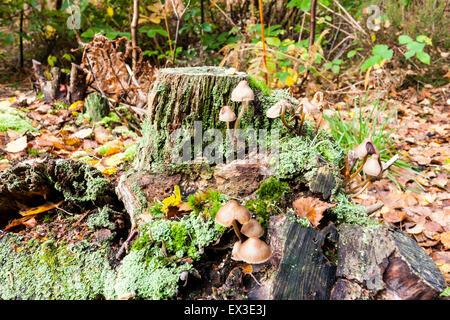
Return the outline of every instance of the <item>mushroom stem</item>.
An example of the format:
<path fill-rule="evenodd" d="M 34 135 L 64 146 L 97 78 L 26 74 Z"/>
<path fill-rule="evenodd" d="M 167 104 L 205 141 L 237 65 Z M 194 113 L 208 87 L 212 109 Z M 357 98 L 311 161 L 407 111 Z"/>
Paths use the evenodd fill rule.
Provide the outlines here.
<path fill-rule="evenodd" d="M 355 197 L 363 192 L 371 183 L 371 179 L 370 177 L 367 181 L 363 181 L 366 183 L 363 186 L 359 191 L 352 195 L 352 197 Z"/>
<path fill-rule="evenodd" d="M 347 181 L 348 183 L 350 179 L 349 164 L 349 158 L 348 153 L 346 157 L 345 156 L 345 160 L 344 177 L 344 181 L 346 185 Z"/>
<path fill-rule="evenodd" d="M 302 115 L 299 125 L 298 132 L 301 136 L 302 130 L 302 128 L 305 118 L 306 115 L 302 107 Z"/>
<path fill-rule="evenodd" d="M 232 225 L 235 233 L 241 242 L 245 241 L 244 240 L 242 235 L 239 230 L 236 220 L 233 220 Z"/>
<path fill-rule="evenodd" d="M 293 128 L 293 127 L 289 125 L 285 118 L 285 114 L 286 108 L 284 105 L 282 108 L 281 115 L 281 119 L 284 125 L 290 130 L 294 129 Z"/>
<path fill-rule="evenodd" d="M 368 156 L 367 154 L 363 159 L 363 161 L 358 169 L 350 176 L 348 181 L 350 181 L 356 177 L 363 168 L 363 167 L 367 160 Z"/>
<path fill-rule="evenodd" d="M 233 143 L 233 136 L 230 130 L 230 127 L 229 122 L 226 122 L 227 130 L 227 134 L 229 138 L 231 143 Z"/>
<path fill-rule="evenodd" d="M 234 128 L 234 137 L 236 137 L 238 126 L 239 128 L 239 124 L 247 107 L 249 102 L 247 101 L 243 101 L 242 103 L 242 107 L 239 114 L 237 119 L 236 120 Z"/>
<path fill-rule="evenodd" d="M 365 180 L 356 186 L 352 188 L 351 188 L 349 192 L 352 193 L 353 193 L 360 188 L 363 187 L 365 188 L 366 184 L 371 181 L 371 180 L 370 176 L 369 178 Z"/>
<path fill-rule="evenodd" d="M 316 127 L 314 133 L 315 134 L 317 133 L 320 127 L 323 117 L 323 113 L 321 112 L 319 116 L 319 118 L 317 122 L 316 123 Z"/>

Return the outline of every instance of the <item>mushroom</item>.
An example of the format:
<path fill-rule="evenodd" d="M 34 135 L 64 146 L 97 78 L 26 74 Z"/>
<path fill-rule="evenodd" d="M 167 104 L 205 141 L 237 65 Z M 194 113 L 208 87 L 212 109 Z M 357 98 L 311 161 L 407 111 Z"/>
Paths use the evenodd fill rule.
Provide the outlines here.
<path fill-rule="evenodd" d="M 312 100 L 310 102 L 307 98 L 303 98 L 301 101 L 307 114 L 312 116 L 314 118 L 315 115 L 319 114 L 319 118 L 316 122 L 316 125 L 315 132 L 317 132 L 319 128 L 322 121 L 323 113 L 322 114 L 323 100 L 323 93 L 319 91 L 315 93 Z"/>
<path fill-rule="evenodd" d="M 290 112 L 294 112 L 294 108 L 292 104 L 286 98 L 282 98 L 270 108 L 267 110 L 266 115 L 269 118 L 276 118 L 281 117 L 281 119 L 283 123 L 288 129 L 292 130 L 294 128 L 293 127 L 289 125 L 285 119 L 285 115 L 286 109 L 288 109 L 292 111 Z"/>
<path fill-rule="evenodd" d="M 238 245 L 236 251 L 237 257 L 246 262 L 250 264 L 258 264 L 266 262 L 270 258 L 272 253 L 270 247 L 263 241 L 255 237 L 250 237 L 245 241 Z"/>
<path fill-rule="evenodd" d="M 231 256 L 231 259 L 235 261 L 242 261 L 242 260 L 238 254 L 237 251 L 238 251 L 240 246 L 243 243 L 240 241 L 238 241 L 234 243 Z"/>
<path fill-rule="evenodd" d="M 362 170 L 366 174 L 368 178 L 356 187 L 352 188 L 351 192 L 353 192 L 360 188 L 362 188 L 357 193 L 359 194 L 365 190 L 370 184 L 373 179 L 375 179 L 380 176 L 380 175 L 383 171 L 382 165 L 378 154 L 375 154 L 371 156 L 371 157 L 364 165 Z"/>
<path fill-rule="evenodd" d="M 234 134 L 236 137 L 236 133 L 240 122 L 245 111 L 248 107 L 249 105 L 249 101 L 255 100 L 254 99 L 254 93 L 250 87 L 249 86 L 247 81 L 245 80 L 241 80 L 232 92 L 231 97 L 231 101 L 238 102 L 242 102 L 242 107 L 240 111 L 234 127 Z"/>
<path fill-rule="evenodd" d="M 232 110 L 230 106 L 226 106 L 226 105 L 222 107 L 219 113 L 219 121 L 226 122 L 227 129 L 227 133 L 229 136 L 231 141 L 233 140 L 231 135 L 230 130 L 229 124 L 236 119 L 236 116 L 233 110 Z"/>
<path fill-rule="evenodd" d="M 232 226 L 236 234 L 241 241 L 243 241 L 243 238 L 240 232 L 236 222 L 237 221 L 242 225 L 248 222 L 251 218 L 251 214 L 245 207 L 241 205 L 235 200 L 230 200 L 223 206 L 219 209 L 217 213 L 215 218 L 215 222 L 223 226 L 228 227 Z"/>
<path fill-rule="evenodd" d="M 250 237 L 254 237 L 258 238 L 262 236 L 264 234 L 264 230 L 263 229 L 256 219 L 250 219 L 247 223 L 243 224 L 243 225 L 240 231 L 241 233 L 250 238 Z"/>
<path fill-rule="evenodd" d="M 379 150 L 371 140 L 371 139 L 367 138 L 365 139 L 364 139 L 362 143 L 357 146 L 353 151 L 352 157 L 356 158 L 357 159 L 362 160 L 362 163 L 358 169 L 349 177 L 349 181 L 356 177 L 363 168 L 363 167 L 366 163 L 367 159 L 369 155 L 375 155 L 373 154 L 379 155 Z M 353 167 L 353 166 L 349 169 L 350 172 Z"/>

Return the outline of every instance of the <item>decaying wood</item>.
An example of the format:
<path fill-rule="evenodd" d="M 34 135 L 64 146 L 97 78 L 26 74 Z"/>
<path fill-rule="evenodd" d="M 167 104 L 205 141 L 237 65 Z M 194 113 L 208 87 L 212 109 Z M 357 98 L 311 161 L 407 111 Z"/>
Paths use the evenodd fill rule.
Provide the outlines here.
<path fill-rule="evenodd" d="M 157 200 L 162 200 L 172 194 L 175 186 L 179 186 L 183 194 L 189 194 L 199 191 L 205 191 L 212 189 L 228 195 L 232 197 L 244 197 L 248 196 L 256 191 L 267 177 L 263 173 L 266 168 L 264 163 L 254 163 L 250 164 L 245 161 L 234 161 L 228 164 L 218 165 L 212 168 L 205 164 L 203 165 L 194 166 L 189 174 L 183 173 L 155 173 L 138 171 L 122 175 L 116 188 L 116 192 L 118 196 L 122 201 L 130 217 L 134 227 L 136 222 L 138 225 L 147 221 L 145 215 L 138 217 L 137 213 L 142 211 L 142 201 L 149 202 Z"/>
<path fill-rule="evenodd" d="M 58 67 L 52 67 L 50 71 L 51 79 L 47 79 L 44 69 L 43 65 L 38 61 L 32 59 L 32 66 L 34 78 L 35 78 L 40 90 L 44 95 L 44 100 L 50 101 L 61 98 L 63 94 L 60 90 L 60 83 L 62 83 L 62 73 Z"/>
<path fill-rule="evenodd" d="M 445 287 L 445 282 L 441 273 L 435 264 L 422 248 L 411 238 L 401 231 L 392 229 L 386 226 L 382 226 L 370 228 L 353 225 L 342 225 L 340 229 L 338 256 L 337 282 L 330 297 L 337 300 L 350 299 L 434 299 Z"/>
<path fill-rule="evenodd" d="M 318 193 L 322 195 L 323 199 L 328 199 L 331 195 L 332 191 L 336 185 L 336 181 L 334 176 L 332 172 L 329 167 L 325 165 L 324 167 L 319 168 L 317 174 L 312 180 L 309 184 L 310 191 L 314 193 Z"/>
<path fill-rule="evenodd" d="M 72 66 L 70 76 L 70 80 L 69 87 L 67 93 L 67 99 L 69 103 L 73 103 L 77 101 L 81 101 L 84 100 L 87 88 L 86 74 L 80 66 L 73 63 L 72 62 Z"/>
<path fill-rule="evenodd" d="M 291 221 L 284 215 L 270 217 L 268 233 L 270 246 L 272 250 L 272 256 L 268 263 L 269 270 L 261 281 L 261 285 L 253 285 L 249 290 L 248 295 L 250 299 L 302 300 L 324 300 L 329 299 L 331 290 L 335 281 L 336 265 L 323 254 L 330 249 L 337 243 L 338 235 L 333 224 L 321 231 L 300 226 L 297 222 Z"/>

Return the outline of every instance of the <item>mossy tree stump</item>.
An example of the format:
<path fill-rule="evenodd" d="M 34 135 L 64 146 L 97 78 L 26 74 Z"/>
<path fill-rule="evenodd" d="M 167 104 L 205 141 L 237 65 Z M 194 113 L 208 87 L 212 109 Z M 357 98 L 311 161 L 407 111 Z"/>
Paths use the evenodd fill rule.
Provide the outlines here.
<path fill-rule="evenodd" d="M 150 88 L 148 103 L 148 118 L 143 127 L 143 139 L 136 157 L 135 164 L 135 170 L 149 170 L 151 162 L 161 162 L 166 163 L 171 161 L 170 153 L 174 145 L 169 140 L 169 135 L 178 129 L 187 130 L 193 137 L 195 121 L 201 121 L 202 133 L 209 129 L 221 129 L 225 134 L 226 124 L 219 121 L 219 113 L 222 106 L 229 105 L 237 115 L 242 105 L 231 101 L 231 92 L 241 80 L 250 80 L 246 74 L 227 74 L 225 68 L 217 67 L 194 67 L 192 68 L 169 68 L 160 70 L 155 81 Z M 257 96 L 251 103 L 245 114 L 239 128 L 251 127 L 255 129 L 262 128 L 267 120 L 261 107 L 257 102 Z"/>

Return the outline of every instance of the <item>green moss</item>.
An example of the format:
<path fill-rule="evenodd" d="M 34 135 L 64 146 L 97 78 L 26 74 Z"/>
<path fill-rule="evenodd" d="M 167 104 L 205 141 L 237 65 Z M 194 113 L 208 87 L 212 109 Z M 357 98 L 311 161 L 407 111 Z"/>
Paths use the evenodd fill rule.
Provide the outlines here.
<path fill-rule="evenodd" d="M 83 242 L 68 245 L 55 243 L 51 241 L 40 242 L 39 240 L 29 241 L 25 244 L 21 244 L 21 237 L 14 234 L 6 234 L 0 241 L 0 299 L 66 299 L 70 300 L 81 299 L 92 299 L 105 295 L 106 280 L 114 277 L 114 273 L 108 261 L 109 249 L 100 247 Z"/>
<path fill-rule="evenodd" d="M 114 212 L 109 206 L 105 206 L 103 207 L 98 209 L 96 213 L 89 215 L 89 217 L 87 221 L 87 224 L 91 230 L 101 229 L 102 228 L 106 228 L 111 230 L 115 230 L 116 229 L 116 225 L 112 222 L 110 220 L 111 216 Z"/>
<path fill-rule="evenodd" d="M 5 132 L 9 129 L 22 133 L 26 131 L 36 131 L 36 129 L 32 126 L 31 121 L 26 115 L 25 113 L 15 108 L 4 106 L 0 106 L 0 132 Z"/>
<path fill-rule="evenodd" d="M 368 217 L 365 207 L 352 203 L 348 200 L 348 196 L 342 191 L 336 195 L 335 200 L 337 204 L 332 210 L 336 214 L 338 223 L 344 223 L 360 225 L 369 226 L 367 227 L 377 226 L 379 223 L 375 220 Z"/>
<path fill-rule="evenodd" d="M 323 134 L 319 134 L 313 138 L 305 135 L 289 138 L 285 138 L 280 145 L 279 161 L 276 174 L 277 177 L 283 179 L 291 179 L 318 168 L 321 164 L 320 159 L 328 161 L 337 168 L 339 168 L 344 158 L 344 153 L 337 143 L 333 142 L 332 137 Z"/>
<path fill-rule="evenodd" d="M 265 181 L 255 193 L 257 198 L 248 200 L 244 204 L 247 209 L 256 214 L 261 225 L 266 229 L 270 216 L 282 213 L 281 208 L 287 205 L 287 201 L 291 194 L 291 190 L 287 182 L 283 182 L 273 177 L 271 177 Z"/>
<path fill-rule="evenodd" d="M 260 80 L 250 75 L 249 76 L 249 85 L 254 91 L 257 90 L 259 91 L 266 96 L 268 96 L 270 95 L 272 91 L 268 86 L 263 80 Z"/>

